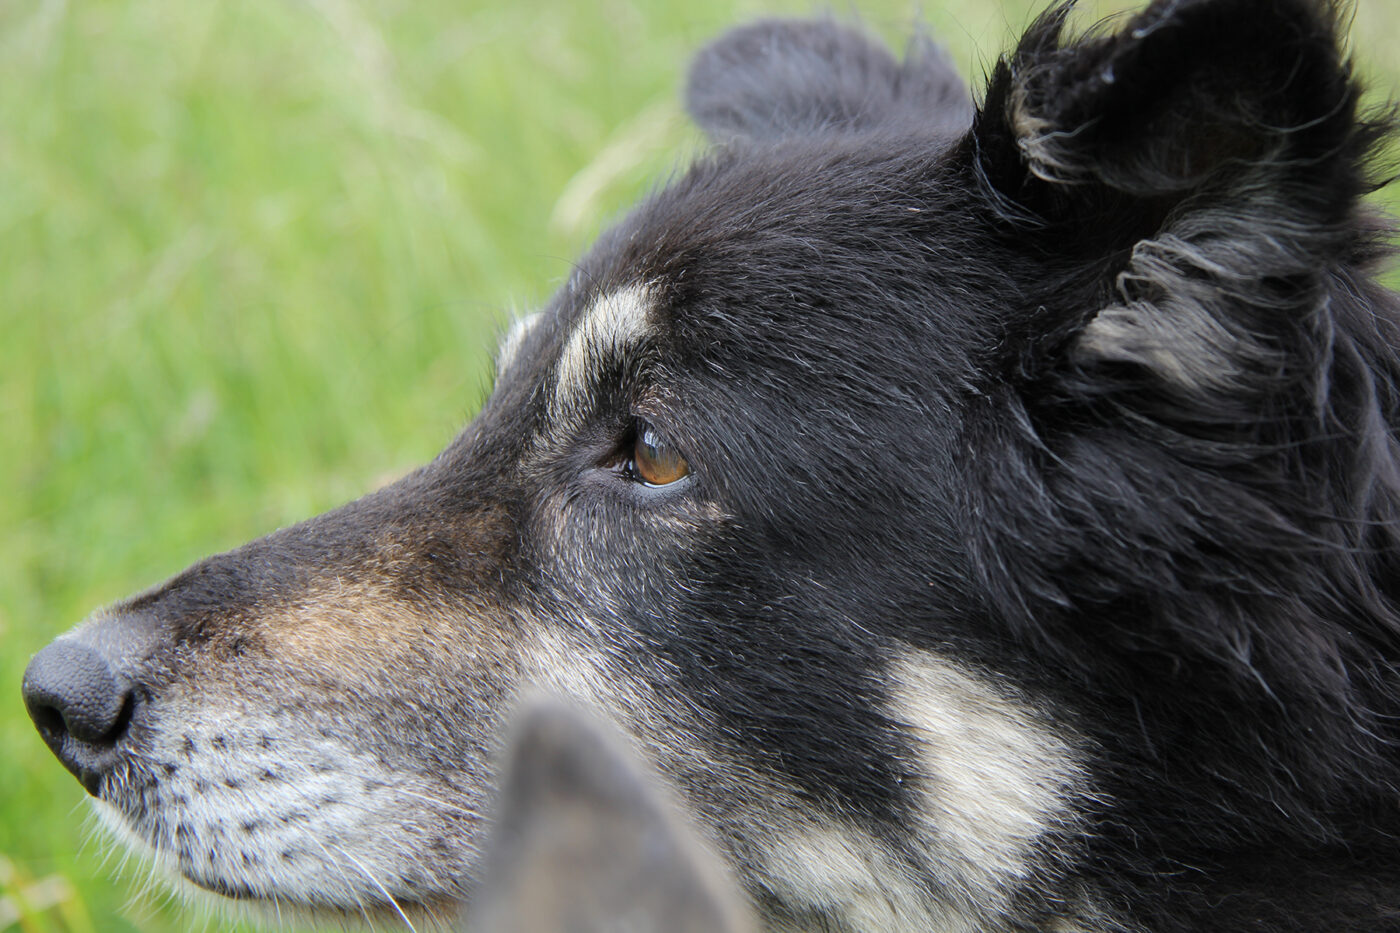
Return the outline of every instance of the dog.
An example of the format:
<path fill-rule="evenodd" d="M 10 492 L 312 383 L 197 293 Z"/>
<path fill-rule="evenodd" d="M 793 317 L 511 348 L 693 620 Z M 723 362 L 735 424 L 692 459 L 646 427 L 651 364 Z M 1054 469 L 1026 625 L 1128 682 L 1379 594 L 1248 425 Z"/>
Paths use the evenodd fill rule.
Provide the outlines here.
<path fill-rule="evenodd" d="M 41 735 L 88 791 L 111 829 L 171 875 L 226 900 L 335 920 L 452 919 L 497 872 L 484 863 L 504 719 L 529 690 L 572 696 L 620 724 L 771 930 L 1132 933 L 1400 930 L 1400 316 L 1377 271 L 1389 255 L 1390 226 L 1364 199 L 1381 184 L 1390 116 L 1366 113 L 1341 40 L 1346 11 L 1328 0 L 1157 0 L 1121 24 L 1074 34 L 1064 5 L 1043 14 L 991 72 L 978 104 L 935 44 L 916 38 L 903 58 L 832 20 L 763 22 L 728 33 L 697 55 L 685 101 L 714 147 L 600 238 L 548 306 L 505 336 L 493 395 L 433 463 L 352 504 L 218 556 L 94 617 L 38 654 L 25 672 L 24 698 Z"/>

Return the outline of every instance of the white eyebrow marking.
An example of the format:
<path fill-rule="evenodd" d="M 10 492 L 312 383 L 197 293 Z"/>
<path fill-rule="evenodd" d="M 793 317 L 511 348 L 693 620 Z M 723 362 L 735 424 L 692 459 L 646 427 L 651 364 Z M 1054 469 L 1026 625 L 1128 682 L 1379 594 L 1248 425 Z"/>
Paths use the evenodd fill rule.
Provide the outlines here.
<path fill-rule="evenodd" d="M 644 286 L 637 285 L 624 288 L 600 298 L 580 318 L 560 355 L 555 372 L 555 389 L 552 412 L 556 417 L 583 409 L 599 370 L 637 344 L 650 332 L 652 299 Z"/>
<path fill-rule="evenodd" d="M 498 345 L 495 363 L 495 370 L 498 378 L 513 363 L 522 343 L 526 337 L 542 319 L 542 312 L 534 312 L 516 320 Z"/>

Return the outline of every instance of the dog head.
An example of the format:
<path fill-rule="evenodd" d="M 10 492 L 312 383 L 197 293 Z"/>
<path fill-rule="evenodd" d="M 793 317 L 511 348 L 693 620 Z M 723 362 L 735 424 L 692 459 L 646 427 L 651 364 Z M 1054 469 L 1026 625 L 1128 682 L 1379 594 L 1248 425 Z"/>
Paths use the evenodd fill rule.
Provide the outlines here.
<path fill-rule="evenodd" d="M 1107 929 L 1182 904 L 1163 871 L 1189 863 L 1206 876 L 1241 844 L 1293 849 L 1335 841 L 1393 779 L 1397 379 L 1392 301 L 1369 278 L 1382 233 L 1360 205 L 1380 128 L 1357 118 L 1358 89 L 1338 48 L 1336 10 L 1319 0 L 1160 0 L 1118 29 L 1065 39 L 1066 6 L 1044 15 L 996 68 L 978 109 L 935 47 L 915 42 L 904 61 L 832 22 L 759 24 L 730 34 L 699 55 L 687 102 L 717 148 L 603 236 L 544 311 L 520 322 L 501 345 L 495 391 L 469 427 L 430 465 L 361 501 L 214 558 L 95 617 L 38 655 L 25 675 L 26 700 L 43 736 L 92 794 L 110 826 L 177 876 L 228 898 L 352 916 L 443 910 L 473 893 L 501 721 L 522 691 L 543 685 L 603 708 L 629 731 L 731 860 L 771 926 L 870 929 Z"/>

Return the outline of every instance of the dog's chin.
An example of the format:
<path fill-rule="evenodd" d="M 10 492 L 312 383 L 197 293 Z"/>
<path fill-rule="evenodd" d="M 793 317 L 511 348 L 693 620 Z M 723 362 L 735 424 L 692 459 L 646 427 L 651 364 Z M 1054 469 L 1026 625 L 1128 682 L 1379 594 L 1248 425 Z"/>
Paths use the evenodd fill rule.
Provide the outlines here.
<path fill-rule="evenodd" d="M 166 810 L 151 812 L 118 785 L 106 784 L 93 804 L 99 828 L 132 860 L 141 877 L 163 882 L 181 901 L 204 912 L 273 928 L 295 925 L 344 929 L 408 928 L 417 930 L 455 928 L 465 896 L 460 878 L 435 880 L 436 886 L 375 861 L 367 852 L 334 843 L 316 843 L 316 852 L 299 859 L 278 858 L 279 864 L 269 869 L 269 853 L 256 851 L 227 838 L 186 839 L 179 828 L 188 825 L 189 814 Z M 236 823 L 246 815 L 226 811 L 223 817 Z M 385 828 L 384 837 L 393 837 L 392 829 Z"/>

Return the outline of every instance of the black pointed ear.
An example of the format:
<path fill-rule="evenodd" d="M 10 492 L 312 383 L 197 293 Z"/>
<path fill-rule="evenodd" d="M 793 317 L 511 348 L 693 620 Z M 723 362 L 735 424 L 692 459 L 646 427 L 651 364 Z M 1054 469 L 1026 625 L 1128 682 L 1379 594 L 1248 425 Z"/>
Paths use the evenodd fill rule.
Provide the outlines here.
<path fill-rule="evenodd" d="M 1357 157 L 1369 142 L 1357 135 L 1357 90 L 1338 44 L 1338 10 L 1329 0 L 1157 0 L 1115 32 L 1065 40 L 1065 23 L 1073 3 L 1066 3 L 1044 14 L 994 72 L 973 138 L 982 172 L 997 192 L 1044 220 L 1121 209 L 1133 199 L 1137 211 L 1160 218 L 1185 198 L 1223 180 L 1253 180 L 1296 199 L 1320 221 L 1335 220 L 1349 209 L 1362 187 Z"/>
<path fill-rule="evenodd" d="M 1355 208 L 1368 188 L 1367 159 L 1389 125 L 1357 120 L 1359 90 L 1340 46 L 1338 8 L 1329 0 L 1156 0 L 1116 31 L 1066 39 L 1067 3 L 1044 15 L 996 69 L 966 149 L 1000 216 L 1051 251 L 1100 265 L 1111 276 L 1103 284 L 1107 307 L 1072 309 L 1060 332 L 1074 337 L 1040 342 L 1066 349 L 1073 364 L 1087 370 L 1105 363 L 1121 375 L 1124 366 L 1194 400 L 1244 411 L 1255 402 L 1244 386 L 1267 392 L 1267 375 L 1287 366 L 1288 356 L 1312 354 L 1304 344 L 1286 350 L 1318 296 L 1322 274 L 1376 250 L 1375 227 L 1358 221 Z"/>
<path fill-rule="evenodd" d="M 1083 638 L 1072 653 L 1090 657 L 1100 644 L 1136 659 L 1198 655 L 1237 674 L 1236 687 L 1249 700 L 1289 709 L 1290 730 L 1316 710 L 1316 734 L 1367 728 L 1341 719 L 1367 704 L 1349 692 L 1366 677 L 1341 659 L 1375 658 L 1374 645 L 1393 645 L 1397 628 L 1395 554 L 1400 553 L 1400 447 L 1395 429 L 1400 393 L 1396 299 L 1373 281 L 1375 260 L 1388 253 L 1387 231 L 1361 208 L 1370 158 L 1392 123 L 1357 119 L 1358 88 L 1340 46 L 1338 8 L 1329 0 L 1157 0 L 1115 32 L 1065 39 L 1065 5 L 1040 20 L 996 70 L 976 125 L 960 152 L 1007 251 L 1035 269 L 1020 276 L 1026 309 L 1001 315 L 987 382 L 1002 404 L 972 411 L 967 443 L 976 563 L 1005 614 L 1034 635 L 1059 616 Z M 1169 703 L 1181 703 L 1178 678 Z"/>
<path fill-rule="evenodd" d="M 971 121 L 972 107 L 968 89 L 942 50 L 924 37 L 911 43 L 903 63 L 897 62 L 887 49 L 856 30 L 829 20 L 772 20 L 734 29 L 702 50 L 693 62 L 687 86 L 686 106 L 693 119 L 714 140 L 769 139 L 791 135 L 859 131 L 903 120 L 912 126 L 941 127 L 960 133 Z"/>

